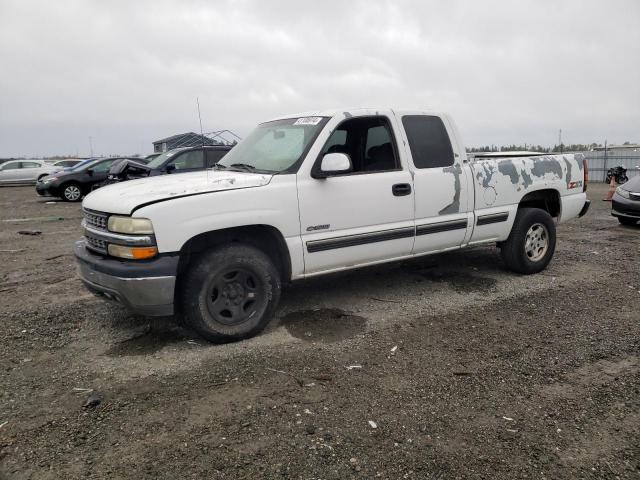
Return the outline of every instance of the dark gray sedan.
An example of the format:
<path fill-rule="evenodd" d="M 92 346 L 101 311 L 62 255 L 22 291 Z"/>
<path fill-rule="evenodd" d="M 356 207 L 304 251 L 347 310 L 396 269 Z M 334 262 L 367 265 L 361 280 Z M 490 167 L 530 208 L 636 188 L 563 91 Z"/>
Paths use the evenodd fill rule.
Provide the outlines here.
<path fill-rule="evenodd" d="M 640 175 L 634 177 L 616 189 L 612 199 L 612 215 L 618 218 L 619 222 L 624 225 L 636 225 L 640 219 Z"/>

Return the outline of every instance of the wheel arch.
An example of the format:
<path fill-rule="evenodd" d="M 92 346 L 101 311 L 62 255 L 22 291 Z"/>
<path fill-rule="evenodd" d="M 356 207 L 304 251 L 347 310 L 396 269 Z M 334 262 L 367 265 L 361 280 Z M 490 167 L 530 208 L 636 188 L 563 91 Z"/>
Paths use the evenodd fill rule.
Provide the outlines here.
<path fill-rule="evenodd" d="M 237 243 L 247 244 L 259 249 L 273 259 L 276 267 L 280 273 L 282 281 L 287 283 L 291 278 L 292 270 L 290 253 L 283 235 L 277 228 L 266 224 L 255 224 L 221 229 L 201 233 L 187 240 L 179 251 L 180 257 L 178 268 L 178 281 L 195 255 L 222 245 Z"/>
<path fill-rule="evenodd" d="M 558 190 L 551 188 L 532 191 L 523 196 L 518 205 L 518 209 L 525 208 L 538 208 L 545 211 L 555 218 L 559 218 L 561 214 L 561 206 L 562 208 L 560 193 Z"/>

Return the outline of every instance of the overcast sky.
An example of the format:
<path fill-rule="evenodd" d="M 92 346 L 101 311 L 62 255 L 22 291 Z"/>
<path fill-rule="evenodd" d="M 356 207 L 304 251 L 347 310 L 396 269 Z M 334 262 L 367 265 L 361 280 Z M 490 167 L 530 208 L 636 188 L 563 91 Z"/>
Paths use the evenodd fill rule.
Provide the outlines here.
<path fill-rule="evenodd" d="M 414 1 L 180 1 L 0 0 L 0 156 L 73 154 L 88 155 L 91 135 L 95 154 L 150 153 L 152 140 L 199 128 L 195 98 L 199 96 L 205 132 L 229 127 L 243 136 L 258 122 L 283 113 L 336 107 L 381 106 L 442 110 L 453 113 L 467 145 L 526 143 L 554 144 L 562 127 L 564 143 L 640 141 L 640 1 Z"/>

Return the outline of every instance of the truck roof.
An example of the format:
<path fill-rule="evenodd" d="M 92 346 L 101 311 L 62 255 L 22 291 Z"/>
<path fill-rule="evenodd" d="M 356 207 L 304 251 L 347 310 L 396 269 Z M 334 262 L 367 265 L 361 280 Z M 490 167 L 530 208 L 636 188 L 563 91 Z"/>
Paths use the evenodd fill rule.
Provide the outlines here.
<path fill-rule="evenodd" d="M 444 116 L 444 113 L 427 110 L 415 109 L 397 109 L 390 107 L 346 107 L 344 108 L 339 108 L 320 110 L 301 112 L 283 115 L 270 119 L 266 121 L 273 121 L 294 118 L 317 116 L 322 117 L 330 117 L 347 114 L 351 115 L 358 114 L 375 114 L 375 112 L 392 110 L 396 113 L 401 114 L 418 114 Z"/>

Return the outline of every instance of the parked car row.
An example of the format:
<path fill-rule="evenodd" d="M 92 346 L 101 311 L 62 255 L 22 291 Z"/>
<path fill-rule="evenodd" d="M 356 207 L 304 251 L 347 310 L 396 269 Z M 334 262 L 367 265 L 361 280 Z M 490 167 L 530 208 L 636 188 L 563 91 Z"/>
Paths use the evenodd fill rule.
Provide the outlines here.
<path fill-rule="evenodd" d="M 98 159 L 94 159 L 83 162 L 73 167 L 66 171 L 61 171 L 38 179 L 36 186 L 37 193 L 42 196 L 50 196 L 59 197 L 66 201 L 75 202 L 80 201 L 83 196 L 87 194 L 97 185 L 103 182 L 107 179 L 109 170 L 114 163 L 117 163 L 131 159 L 126 157 L 115 157 L 117 158 Z"/>
<path fill-rule="evenodd" d="M 63 170 L 63 166 L 52 165 L 48 164 L 41 160 L 11 160 L 0 165 L 0 184 L 16 184 L 35 183 L 40 179 L 48 175 L 57 173 Z"/>
<path fill-rule="evenodd" d="M 179 148 L 165 152 L 152 159 L 146 164 L 141 164 L 137 161 L 131 160 L 112 165 L 106 184 L 116 183 L 127 180 L 173 173 L 183 173 L 202 170 L 213 167 L 233 147 L 220 145 L 216 146 L 189 147 Z"/>
<path fill-rule="evenodd" d="M 132 157 L 123 157 L 92 159 L 81 162 L 70 168 L 63 170 L 59 167 L 54 171 L 35 176 L 36 190 L 39 195 L 58 197 L 70 202 L 80 201 L 84 196 L 93 190 L 105 185 L 143 177 L 198 171 L 213 167 L 232 147 L 220 145 L 182 148 L 176 149 L 160 154 L 153 154 L 143 159 Z"/>

